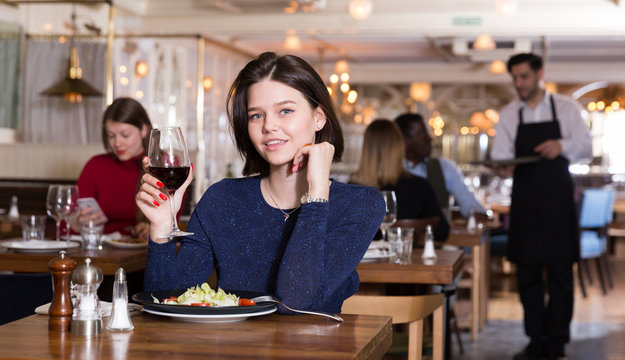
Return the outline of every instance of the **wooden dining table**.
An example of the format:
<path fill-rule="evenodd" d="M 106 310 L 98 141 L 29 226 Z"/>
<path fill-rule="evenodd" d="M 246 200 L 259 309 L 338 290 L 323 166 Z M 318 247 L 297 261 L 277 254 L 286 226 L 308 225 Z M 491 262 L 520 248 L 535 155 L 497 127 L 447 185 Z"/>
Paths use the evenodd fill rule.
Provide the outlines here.
<path fill-rule="evenodd" d="M 113 332 L 103 329 L 100 334 L 92 336 L 81 336 L 66 332 L 48 329 L 48 315 L 34 315 L 0 326 L 0 359 L 114 359 L 118 360 L 167 359 L 204 359 L 223 358 L 287 359 L 381 359 L 390 346 L 392 339 L 391 317 L 385 316 L 357 315 L 342 314 L 343 323 L 311 315 L 285 315 L 273 314 L 249 318 L 243 321 L 219 324 L 186 322 L 147 313 L 141 313 L 131 317 L 134 327 L 131 332 Z"/>
<path fill-rule="evenodd" d="M 148 250 L 147 247 L 137 248 L 119 248 L 104 244 L 101 250 L 85 250 L 80 247 L 72 248 L 66 250 L 66 255 L 75 260 L 79 265 L 84 263 L 85 258 L 91 258 L 92 264 L 101 269 L 104 275 L 114 275 L 119 267 L 123 267 L 127 273 L 144 270 L 146 263 Z M 49 272 L 48 262 L 59 255 L 59 251 L 52 251 L 43 253 L 21 252 L 16 252 L 0 246 L 0 271 L 7 271 L 31 273 L 40 272 Z"/>

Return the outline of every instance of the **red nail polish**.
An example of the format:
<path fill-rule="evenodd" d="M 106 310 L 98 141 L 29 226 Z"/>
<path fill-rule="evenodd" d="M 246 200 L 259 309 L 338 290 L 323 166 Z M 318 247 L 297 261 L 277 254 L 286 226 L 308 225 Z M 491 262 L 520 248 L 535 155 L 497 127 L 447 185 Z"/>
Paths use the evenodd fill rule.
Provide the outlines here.
<path fill-rule="evenodd" d="M 297 170 L 299 171 L 301 169 L 302 165 L 302 163 L 299 163 L 298 166 Z"/>
<path fill-rule="evenodd" d="M 153 204 L 156 206 L 160 206 L 160 204 L 156 201 L 154 199 Z"/>
<path fill-rule="evenodd" d="M 165 195 L 161 194 L 159 194 L 159 196 L 162 200 L 166 201 L 167 199 L 167 197 Z"/>
<path fill-rule="evenodd" d="M 191 165 L 191 170 L 193 170 L 194 166 L 192 162 L 190 165 Z"/>
<path fill-rule="evenodd" d="M 161 181 L 157 181 L 157 183 L 156 183 L 158 187 L 163 188 L 164 186 L 164 185 Z"/>

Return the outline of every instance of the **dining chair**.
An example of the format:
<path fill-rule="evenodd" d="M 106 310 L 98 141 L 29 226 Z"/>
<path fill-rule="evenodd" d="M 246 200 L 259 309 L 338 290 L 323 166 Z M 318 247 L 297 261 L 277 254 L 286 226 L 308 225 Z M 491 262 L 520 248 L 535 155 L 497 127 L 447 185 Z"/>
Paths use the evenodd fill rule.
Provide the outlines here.
<path fill-rule="evenodd" d="M 414 234 L 413 247 L 423 247 L 425 243 L 425 230 L 427 225 L 431 225 L 433 231 L 438 228 L 440 219 L 439 217 L 429 217 L 427 218 L 412 218 L 395 220 L 397 221 L 391 227 L 406 227 L 414 229 Z M 457 323 L 457 319 L 454 307 L 454 300 L 457 293 L 459 278 L 451 284 L 440 286 L 440 290 L 435 290 L 443 294 L 444 294 L 447 301 L 447 315 L 450 320 L 450 324 L 455 335 L 461 355 L 464 351 L 460 335 L 460 331 Z"/>
<path fill-rule="evenodd" d="M 615 195 L 613 190 L 609 189 L 590 188 L 583 191 L 581 201 L 579 219 L 580 249 L 580 260 L 578 264 L 578 275 L 583 297 L 587 296 L 586 290 L 582 274 L 582 267 L 585 267 L 589 283 L 592 284 L 592 279 L 588 263 L 588 259 L 595 259 L 597 271 L 602 288 L 603 293 L 606 294 L 607 290 L 603 274 L 602 267 L 605 267 L 608 281 L 611 288 L 613 287 L 611 272 L 607 256 L 607 231 L 613 216 L 613 208 Z"/>
<path fill-rule="evenodd" d="M 398 219 L 391 227 L 405 227 L 414 229 L 414 236 L 413 247 L 424 246 L 425 230 L 427 225 L 431 225 L 433 230 L 437 229 L 440 221 L 439 217 L 431 217 L 427 218 L 420 218 Z"/>
<path fill-rule="evenodd" d="M 380 315 L 391 316 L 393 324 L 409 324 L 408 360 L 422 359 L 423 325 L 423 319 L 433 314 L 433 360 L 442 360 L 444 351 L 444 334 L 443 303 L 444 299 L 443 294 L 433 294 L 429 295 L 407 296 L 363 295 L 354 295 L 343 302 L 342 314 Z"/>

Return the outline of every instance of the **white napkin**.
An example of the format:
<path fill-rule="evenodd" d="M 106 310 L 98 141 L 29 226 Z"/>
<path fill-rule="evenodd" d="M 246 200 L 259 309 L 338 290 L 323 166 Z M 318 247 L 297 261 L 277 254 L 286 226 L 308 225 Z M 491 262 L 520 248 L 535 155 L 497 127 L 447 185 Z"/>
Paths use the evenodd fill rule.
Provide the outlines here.
<path fill-rule="evenodd" d="M 100 301 L 100 309 L 102 317 L 108 317 L 111 315 L 112 307 L 112 303 L 103 301 Z M 35 313 L 43 315 L 48 315 L 49 308 L 51 303 L 47 303 L 40 306 L 35 309 Z M 129 311 L 131 314 L 142 309 L 142 305 L 131 303 L 129 303 L 128 306 Z"/>

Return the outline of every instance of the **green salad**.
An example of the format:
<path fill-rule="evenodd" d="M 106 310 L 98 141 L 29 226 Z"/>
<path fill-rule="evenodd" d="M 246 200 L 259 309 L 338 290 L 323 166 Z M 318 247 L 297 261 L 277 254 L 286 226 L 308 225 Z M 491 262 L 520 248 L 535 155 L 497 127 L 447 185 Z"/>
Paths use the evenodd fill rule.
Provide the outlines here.
<path fill-rule="evenodd" d="M 203 283 L 194 287 L 188 288 L 186 292 L 177 297 L 173 296 L 169 298 L 164 299 L 161 301 L 153 296 L 152 297 L 155 303 L 164 304 L 201 306 L 229 306 L 250 305 L 254 305 L 253 301 L 246 299 L 239 299 L 239 297 L 233 294 L 229 294 L 220 288 L 216 291 L 210 287 L 207 283 Z"/>

